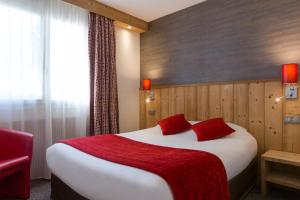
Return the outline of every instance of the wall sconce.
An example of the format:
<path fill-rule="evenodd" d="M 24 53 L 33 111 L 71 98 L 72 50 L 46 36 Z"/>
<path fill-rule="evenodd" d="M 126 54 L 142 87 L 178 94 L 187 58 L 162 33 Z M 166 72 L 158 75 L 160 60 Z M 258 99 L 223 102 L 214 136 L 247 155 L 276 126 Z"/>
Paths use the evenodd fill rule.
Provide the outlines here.
<path fill-rule="evenodd" d="M 148 103 L 155 100 L 154 93 L 153 89 L 152 91 L 151 88 L 151 80 L 149 79 L 144 79 L 143 82 L 143 90 L 149 90 L 150 92 L 149 97 L 146 98 L 146 102 Z"/>
<path fill-rule="evenodd" d="M 296 99 L 298 96 L 297 92 L 298 74 L 298 64 L 294 64 L 294 63 L 292 64 L 286 64 L 282 65 L 282 82 L 285 86 L 285 98 L 288 99 Z"/>

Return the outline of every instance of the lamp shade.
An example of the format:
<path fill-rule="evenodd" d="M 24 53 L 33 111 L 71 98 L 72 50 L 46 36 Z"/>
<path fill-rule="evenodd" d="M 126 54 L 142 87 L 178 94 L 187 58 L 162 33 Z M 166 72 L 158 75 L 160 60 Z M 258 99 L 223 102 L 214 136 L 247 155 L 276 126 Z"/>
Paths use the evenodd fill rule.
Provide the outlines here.
<path fill-rule="evenodd" d="M 286 64 L 282 65 L 282 83 L 284 84 L 288 84 L 297 83 L 298 81 L 298 64 Z"/>
<path fill-rule="evenodd" d="M 151 90 L 151 80 L 149 79 L 144 79 L 143 82 L 143 90 Z"/>

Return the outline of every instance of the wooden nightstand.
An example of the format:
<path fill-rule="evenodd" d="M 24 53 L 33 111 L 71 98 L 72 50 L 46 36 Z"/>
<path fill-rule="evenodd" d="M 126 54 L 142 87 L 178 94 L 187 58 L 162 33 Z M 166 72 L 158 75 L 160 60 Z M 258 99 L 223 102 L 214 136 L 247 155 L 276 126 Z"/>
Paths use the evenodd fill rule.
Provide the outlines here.
<path fill-rule="evenodd" d="M 262 155 L 261 160 L 261 191 L 264 196 L 267 194 L 268 187 L 267 183 L 274 183 L 280 185 L 285 186 L 296 189 L 300 189 L 300 174 L 295 172 L 297 171 L 295 170 L 285 170 L 285 168 L 276 167 L 275 165 L 283 165 L 288 168 L 291 167 L 299 167 L 300 170 L 300 154 L 286 152 L 271 150 L 268 151 Z"/>

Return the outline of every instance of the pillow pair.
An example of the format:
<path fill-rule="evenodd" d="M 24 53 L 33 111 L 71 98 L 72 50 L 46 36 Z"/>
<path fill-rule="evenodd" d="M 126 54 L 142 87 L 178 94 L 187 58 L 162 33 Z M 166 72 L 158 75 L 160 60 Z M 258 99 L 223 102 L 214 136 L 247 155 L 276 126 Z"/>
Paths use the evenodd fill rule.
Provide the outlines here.
<path fill-rule="evenodd" d="M 212 140 L 226 136 L 234 132 L 235 130 L 230 127 L 225 123 L 223 118 L 217 118 L 208 120 L 191 125 L 185 118 L 183 114 L 179 114 L 167 118 L 160 121 L 157 123 L 160 125 L 163 135 L 170 135 L 180 133 L 188 130 L 192 128 L 195 133 L 196 133 L 198 141 Z"/>

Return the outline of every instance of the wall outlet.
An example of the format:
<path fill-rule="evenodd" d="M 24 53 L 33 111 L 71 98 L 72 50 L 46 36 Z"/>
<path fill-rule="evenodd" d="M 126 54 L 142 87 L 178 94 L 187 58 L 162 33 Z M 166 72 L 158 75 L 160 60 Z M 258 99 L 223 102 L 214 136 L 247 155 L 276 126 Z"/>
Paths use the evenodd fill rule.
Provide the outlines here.
<path fill-rule="evenodd" d="M 284 119 L 284 123 L 287 124 L 300 124 L 300 116 L 294 115 L 296 116 L 285 116 Z"/>
<path fill-rule="evenodd" d="M 154 116 L 156 113 L 156 111 L 154 110 L 149 110 L 148 113 L 150 116 Z"/>

